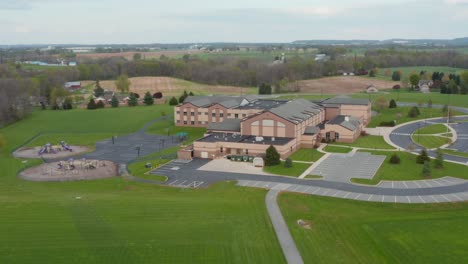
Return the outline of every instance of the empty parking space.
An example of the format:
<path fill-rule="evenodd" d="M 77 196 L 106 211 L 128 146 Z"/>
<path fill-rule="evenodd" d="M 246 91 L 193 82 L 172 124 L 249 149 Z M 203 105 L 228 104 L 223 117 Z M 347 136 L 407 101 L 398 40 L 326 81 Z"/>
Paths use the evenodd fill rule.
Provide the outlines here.
<path fill-rule="evenodd" d="M 372 179 L 379 168 L 385 159 L 385 156 L 379 155 L 371 155 L 370 153 L 360 152 L 352 154 L 332 154 L 321 162 L 318 166 L 314 168 L 310 174 L 322 176 L 325 180 L 347 182 L 352 178 L 357 178 Z"/>

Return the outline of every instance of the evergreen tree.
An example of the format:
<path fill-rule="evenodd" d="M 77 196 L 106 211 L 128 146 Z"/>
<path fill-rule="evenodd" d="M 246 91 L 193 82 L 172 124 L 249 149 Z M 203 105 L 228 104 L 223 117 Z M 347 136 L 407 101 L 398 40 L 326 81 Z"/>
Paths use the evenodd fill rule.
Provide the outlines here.
<path fill-rule="evenodd" d="M 115 95 L 114 95 L 111 100 L 111 105 L 114 109 L 115 108 L 119 106 L 119 101 Z"/>
<path fill-rule="evenodd" d="M 418 116 L 420 115 L 420 111 L 419 111 L 418 107 L 415 106 L 411 108 L 408 113 L 408 116 L 413 118 Z"/>
<path fill-rule="evenodd" d="M 87 105 L 87 109 L 92 110 L 96 109 L 97 107 L 95 102 L 94 99 L 90 99 L 89 103 Z"/>
<path fill-rule="evenodd" d="M 131 93 L 128 101 L 128 106 L 133 107 L 133 106 L 137 106 L 138 104 L 138 100 L 134 93 Z"/>
<path fill-rule="evenodd" d="M 422 149 L 420 153 L 417 157 L 416 159 L 416 163 L 420 164 L 424 164 L 424 162 L 428 161 L 429 163 L 430 159 L 428 155 L 426 150 L 424 149 Z"/>
<path fill-rule="evenodd" d="M 174 106 L 178 104 L 178 100 L 174 97 L 172 97 L 169 102 L 169 106 L 170 105 Z"/>
<path fill-rule="evenodd" d="M 194 96 L 194 93 L 191 91 L 190 90 L 189 96 Z"/>
<path fill-rule="evenodd" d="M 181 104 L 185 101 L 186 97 L 183 95 L 182 94 L 179 98 L 178 102 Z"/>
<path fill-rule="evenodd" d="M 273 145 L 269 145 L 271 146 L 266 150 L 265 165 L 267 166 L 271 166 L 276 165 L 280 163 L 280 155 L 277 151 L 275 147 Z"/>
<path fill-rule="evenodd" d="M 289 158 L 288 158 L 285 160 L 284 167 L 289 168 L 291 168 L 293 165 L 292 160 Z"/>
<path fill-rule="evenodd" d="M 394 99 L 391 99 L 389 103 L 389 108 L 397 108 L 397 105 Z"/>
<path fill-rule="evenodd" d="M 100 97 L 104 95 L 104 90 L 100 85 L 99 80 L 97 80 L 95 85 L 94 94 L 95 97 Z"/>
<path fill-rule="evenodd" d="M 149 91 L 147 92 L 146 93 L 143 99 L 145 105 L 146 104 L 148 106 L 153 105 L 154 103 L 154 99 L 152 95 L 151 95 Z"/>
<path fill-rule="evenodd" d="M 436 159 L 434 161 L 434 167 L 438 169 L 444 168 L 443 167 L 443 165 L 444 159 L 442 150 L 439 147 L 436 152 Z"/>
<path fill-rule="evenodd" d="M 62 105 L 62 108 L 65 110 L 69 110 L 73 108 L 72 102 L 72 98 L 70 97 L 66 97 Z"/>
<path fill-rule="evenodd" d="M 424 161 L 422 171 L 422 176 L 427 177 L 431 176 L 431 168 L 429 164 L 429 161 Z"/>
<path fill-rule="evenodd" d="M 399 71 L 394 71 L 392 75 L 392 80 L 395 81 L 400 81 L 401 79 L 401 72 Z"/>
<path fill-rule="evenodd" d="M 399 157 L 395 152 L 391 157 L 389 161 L 392 164 L 400 164 L 401 161 Z"/>

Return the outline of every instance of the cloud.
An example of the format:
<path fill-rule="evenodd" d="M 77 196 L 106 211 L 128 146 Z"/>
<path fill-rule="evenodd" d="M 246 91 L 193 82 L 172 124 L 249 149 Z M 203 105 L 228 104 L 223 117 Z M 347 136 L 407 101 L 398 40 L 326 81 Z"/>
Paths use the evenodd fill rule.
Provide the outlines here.
<path fill-rule="evenodd" d="M 445 3 L 453 5 L 468 5 L 468 0 L 445 0 Z"/>

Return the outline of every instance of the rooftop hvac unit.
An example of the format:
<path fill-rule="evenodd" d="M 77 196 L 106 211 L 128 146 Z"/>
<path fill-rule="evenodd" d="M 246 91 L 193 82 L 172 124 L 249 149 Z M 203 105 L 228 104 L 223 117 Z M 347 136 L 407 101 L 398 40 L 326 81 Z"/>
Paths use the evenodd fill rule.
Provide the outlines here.
<path fill-rule="evenodd" d="M 345 121 L 349 121 L 349 116 L 345 116 Z"/>
<path fill-rule="evenodd" d="M 258 142 L 260 142 L 264 140 L 264 138 L 259 136 L 260 137 L 255 137 L 255 140 Z"/>
<path fill-rule="evenodd" d="M 271 140 L 273 143 L 275 141 L 275 137 L 272 137 Z"/>

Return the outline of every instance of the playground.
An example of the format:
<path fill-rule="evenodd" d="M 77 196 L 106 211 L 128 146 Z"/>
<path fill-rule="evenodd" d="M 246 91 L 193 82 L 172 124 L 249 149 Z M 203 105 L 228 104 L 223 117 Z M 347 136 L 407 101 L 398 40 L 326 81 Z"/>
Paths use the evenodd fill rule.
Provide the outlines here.
<path fill-rule="evenodd" d="M 78 160 L 71 159 L 51 163 L 47 163 L 24 170 L 19 174 L 22 179 L 33 181 L 68 181 L 87 180 L 107 178 L 111 177 L 118 176 L 118 165 L 112 161 L 100 160 L 88 160 L 83 158 Z"/>
<path fill-rule="evenodd" d="M 68 157 L 90 151 L 90 148 L 82 146 L 72 146 L 63 141 L 55 145 L 48 143 L 42 146 L 30 147 L 24 147 L 20 148 L 14 152 L 13 151 L 13 156 L 19 158 L 37 158 L 52 159 Z"/>

